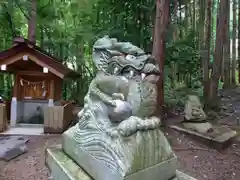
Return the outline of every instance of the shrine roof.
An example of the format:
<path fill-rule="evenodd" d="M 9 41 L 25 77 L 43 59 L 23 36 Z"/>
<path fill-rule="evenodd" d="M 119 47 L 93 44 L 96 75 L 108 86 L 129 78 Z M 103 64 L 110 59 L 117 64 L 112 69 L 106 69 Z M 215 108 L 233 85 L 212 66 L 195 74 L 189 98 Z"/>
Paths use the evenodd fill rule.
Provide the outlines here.
<path fill-rule="evenodd" d="M 23 58 L 19 58 L 19 55 L 27 55 L 35 58 L 33 58 L 36 63 L 43 67 L 45 67 L 49 68 L 49 71 L 56 75 L 58 74 L 61 78 L 72 78 L 77 77 L 80 75 L 78 73 L 69 68 L 62 64 L 62 60 L 59 59 L 51 55 L 42 49 L 26 39 L 25 39 L 21 37 L 16 37 L 13 42 L 13 46 L 10 48 L 6 50 L 0 52 L 0 65 L 5 64 L 12 64 L 12 63 L 22 59 Z"/>

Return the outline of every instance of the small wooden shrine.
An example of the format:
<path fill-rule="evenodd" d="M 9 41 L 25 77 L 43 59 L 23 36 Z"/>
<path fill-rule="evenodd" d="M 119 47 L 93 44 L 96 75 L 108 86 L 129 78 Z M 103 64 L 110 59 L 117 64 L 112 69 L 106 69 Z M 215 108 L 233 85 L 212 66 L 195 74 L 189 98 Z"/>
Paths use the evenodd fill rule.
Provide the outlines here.
<path fill-rule="evenodd" d="M 44 113 L 48 107 L 55 106 L 60 104 L 62 90 L 63 78 L 73 78 L 78 75 L 70 69 L 63 65 L 60 60 L 50 55 L 37 46 L 25 39 L 20 37 L 15 37 L 13 45 L 11 48 L 4 51 L 0 52 L 0 62 L 1 72 L 6 72 L 14 74 L 14 83 L 12 93 L 10 119 L 10 123 L 12 127 L 19 123 L 36 124 L 43 124 L 43 117 L 38 115 Z"/>

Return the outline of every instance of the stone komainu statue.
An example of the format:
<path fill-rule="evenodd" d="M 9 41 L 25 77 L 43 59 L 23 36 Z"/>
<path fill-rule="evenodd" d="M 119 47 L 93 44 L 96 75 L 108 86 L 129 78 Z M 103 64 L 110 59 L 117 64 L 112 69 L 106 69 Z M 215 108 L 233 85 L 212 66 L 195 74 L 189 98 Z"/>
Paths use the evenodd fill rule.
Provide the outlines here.
<path fill-rule="evenodd" d="M 89 86 L 89 90 L 84 100 L 85 102 L 83 110 L 79 114 L 79 122 L 63 134 L 63 150 L 83 168 L 96 180 L 106 180 L 139 179 L 158 180 L 156 179 L 167 180 L 175 176 L 176 170 L 176 158 L 167 140 L 163 134 L 159 129 L 160 123 L 160 119 L 151 116 L 155 110 L 156 104 L 156 85 L 159 75 L 159 70 L 154 58 L 147 54 L 141 49 L 128 42 L 118 42 L 117 39 L 106 37 L 97 40 L 93 47 L 93 60 L 98 70 L 98 73 Z"/>

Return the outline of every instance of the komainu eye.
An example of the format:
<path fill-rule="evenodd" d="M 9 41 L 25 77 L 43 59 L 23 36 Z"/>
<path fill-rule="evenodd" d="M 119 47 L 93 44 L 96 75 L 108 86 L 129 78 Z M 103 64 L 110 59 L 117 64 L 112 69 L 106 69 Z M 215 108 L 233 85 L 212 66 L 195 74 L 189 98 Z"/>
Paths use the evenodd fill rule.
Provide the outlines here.
<path fill-rule="evenodd" d="M 126 58 L 126 60 L 131 61 L 132 60 L 136 60 L 136 56 L 131 55 L 127 55 Z"/>

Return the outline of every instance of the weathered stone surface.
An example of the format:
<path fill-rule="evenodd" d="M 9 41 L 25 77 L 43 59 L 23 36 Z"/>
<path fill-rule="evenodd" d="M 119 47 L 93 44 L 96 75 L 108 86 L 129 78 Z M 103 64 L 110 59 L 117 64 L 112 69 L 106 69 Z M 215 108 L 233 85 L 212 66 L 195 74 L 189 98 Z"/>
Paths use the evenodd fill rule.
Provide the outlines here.
<path fill-rule="evenodd" d="M 27 146 L 25 145 L 19 145 L 15 147 L 11 149 L 10 149 L 3 155 L 2 159 L 6 160 L 4 161 L 9 161 L 21 155 L 22 154 L 26 153 L 27 151 Z"/>
<path fill-rule="evenodd" d="M 171 180 L 198 180 L 182 172 L 177 170 L 176 173 L 176 177 Z"/>
<path fill-rule="evenodd" d="M 200 133 L 189 128 L 185 128 L 182 124 L 178 125 L 169 126 L 173 129 L 178 131 L 189 135 L 193 138 L 213 148 L 220 150 L 224 149 L 230 146 L 232 141 L 235 136 L 236 138 L 237 132 L 232 130 L 231 129 L 224 126 L 218 125 L 212 125 L 212 127 L 213 131 L 208 132 L 204 133 Z"/>
<path fill-rule="evenodd" d="M 130 43 L 120 42 L 113 38 L 104 37 L 96 41 L 93 47 L 93 59 L 98 71 L 98 73 L 89 86 L 89 90 L 84 100 L 85 102 L 83 110 L 79 114 L 79 123 L 67 131 L 63 135 L 63 150 L 96 180 L 104 180 L 108 179 L 115 180 L 120 180 L 127 179 L 132 180 L 141 176 L 147 179 L 152 180 L 161 175 L 164 180 L 167 180 L 175 176 L 176 170 L 176 158 L 166 138 L 159 128 L 161 122 L 159 118 L 152 116 L 156 107 L 156 82 L 160 73 L 154 59 L 139 48 Z"/>
<path fill-rule="evenodd" d="M 87 94 L 84 99 L 84 109 L 78 114 L 79 122 L 64 133 L 62 147 L 65 153 L 69 156 L 92 177 L 96 180 L 135 180 L 139 179 L 156 180 L 168 180 L 174 178 L 176 174 L 177 159 L 164 135 L 159 129 L 161 122 L 159 118 L 151 116 L 156 111 L 157 101 L 157 94 L 156 83 L 159 77 L 160 73 L 158 66 L 154 58 L 147 54 L 141 49 L 128 42 L 118 42 L 117 39 L 106 36 L 94 42 L 93 51 L 93 59 L 98 71 L 95 77 L 91 83 Z M 49 167 L 55 168 L 56 166 L 48 162 Z M 60 175 L 56 180 L 63 179 Z M 71 171 L 71 177 L 76 175 Z"/>
<path fill-rule="evenodd" d="M 189 129 L 195 131 L 199 133 L 203 133 L 203 134 L 213 131 L 213 128 L 211 124 L 207 122 L 197 123 L 184 122 L 183 125 L 186 129 Z"/>
<path fill-rule="evenodd" d="M 80 144 L 73 138 L 76 126 L 66 131 L 63 135 L 63 141 L 62 145 L 65 152 L 73 159 L 95 179 L 98 180 L 104 180 L 108 179 L 115 180 L 121 180 L 125 179 L 130 180 L 134 180 L 140 177 L 145 177 L 149 180 L 154 180 L 157 176 L 162 176 L 162 179 L 167 180 L 175 176 L 176 171 L 177 167 L 177 160 L 168 143 L 166 139 L 163 135 L 160 130 L 156 130 L 144 132 L 138 132 L 129 138 L 123 139 L 106 140 L 104 147 L 99 144 L 93 144 L 89 141 L 90 145 Z M 118 165 L 123 170 L 114 169 L 114 164 Z M 99 133 L 99 137 L 105 140 L 108 139 L 100 134 Z M 114 158 L 113 154 L 118 156 L 115 160 Z M 111 161 L 118 161 L 111 165 Z M 99 151 L 96 149 L 101 149 L 102 153 L 101 152 L 97 153 Z M 112 155 L 104 152 L 112 152 Z"/>
<path fill-rule="evenodd" d="M 188 99 L 185 105 L 184 116 L 185 121 L 192 121 L 201 122 L 205 120 L 206 120 L 207 117 L 206 116 L 205 112 L 203 110 L 202 106 L 198 97 L 193 95 L 189 95 L 188 98 Z"/>
<path fill-rule="evenodd" d="M 49 149 L 46 150 L 46 163 L 51 172 L 52 177 L 56 180 L 93 180 L 93 178 L 87 174 L 84 170 L 63 152 L 60 146 L 56 147 L 53 147 Z M 177 170 L 175 174 L 176 174 L 176 176 L 168 180 L 196 180 L 195 178 L 188 176 L 188 175 Z M 155 178 L 154 180 L 165 180 L 165 179 L 161 177 L 161 174 L 160 176 Z M 135 180 L 149 180 L 142 176 L 141 178 L 137 177 L 138 179 Z M 105 180 L 111 180 L 110 178 L 106 178 Z"/>
<path fill-rule="evenodd" d="M 26 144 L 28 140 L 29 139 L 19 136 L 3 136 L 1 137 L 0 138 L 0 159 L 2 159 L 6 161 L 8 161 L 22 154 L 27 152 L 27 149 Z"/>

